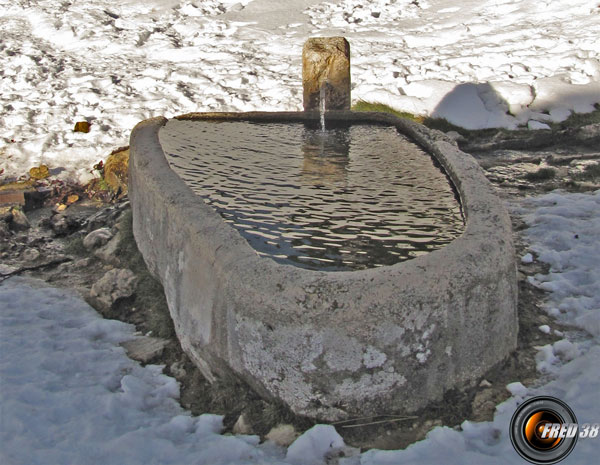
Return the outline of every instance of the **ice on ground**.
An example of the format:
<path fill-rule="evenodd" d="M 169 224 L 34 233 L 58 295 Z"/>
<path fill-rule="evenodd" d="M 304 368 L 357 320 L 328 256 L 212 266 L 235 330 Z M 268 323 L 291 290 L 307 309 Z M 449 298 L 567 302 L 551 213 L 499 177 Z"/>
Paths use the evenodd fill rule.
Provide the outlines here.
<path fill-rule="evenodd" d="M 351 45 L 353 99 L 385 102 L 402 111 L 447 118 L 450 122 L 470 128 L 499 126 L 540 128 L 552 121 L 562 121 L 574 111 L 588 112 L 600 101 L 600 14 L 597 2 L 586 0 L 561 0 L 538 2 L 519 0 L 470 0 L 459 3 L 443 0 L 369 0 L 303 0 L 299 1 L 235 0 L 98 0 L 88 3 L 53 0 L 0 0 L 1 43 L 0 118 L 0 168 L 6 176 L 20 175 L 42 162 L 61 172 L 60 177 L 88 180 L 92 166 L 115 148 L 127 145 L 130 131 L 137 122 L 153 116 L 170 116 L 195 111 L 302 110 L 301 50 L 308 37 L 339 35 L 347 37 Z M 90 134 L 74 133 L 72 129 L 78 120 L 92 123 Z"/>

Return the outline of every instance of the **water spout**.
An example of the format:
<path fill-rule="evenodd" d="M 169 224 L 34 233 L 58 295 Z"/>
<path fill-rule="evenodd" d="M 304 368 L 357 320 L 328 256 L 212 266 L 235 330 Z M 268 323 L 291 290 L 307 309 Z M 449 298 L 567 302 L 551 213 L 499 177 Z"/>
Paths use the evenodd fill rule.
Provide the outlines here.
<path fill-rule="evenodd" d="M 324 81 L 320 88 L 319 99 L 320 119 L 321 129 L 324 133 L 326 129 L 325 124 L 326 101 L 326 91 L 327 81 Z"/>

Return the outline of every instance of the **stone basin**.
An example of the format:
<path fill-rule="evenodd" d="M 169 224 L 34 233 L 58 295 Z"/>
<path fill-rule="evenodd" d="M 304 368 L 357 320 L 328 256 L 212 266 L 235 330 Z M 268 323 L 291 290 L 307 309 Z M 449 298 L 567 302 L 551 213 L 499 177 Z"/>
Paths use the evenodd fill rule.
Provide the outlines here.
<path fill-rule="evenodd" d="M 454 186 L 465 218 L 464 233 L 441 248 L 393 265 L 349 271 L 323 271 L 288 265 L 258 254 L 245 239 L 171 169 L 159 139 L 159 131 L 168 121 L 164 118 L 147 119 L 136 126 L 131 134 L 129 194 L 133 211 L 135 240 L 151 272 L 163 283 L 168 304 L 182 346 L 209 381 L 234 374 L 248 382 L 260 395 L 285 402 L 294 412 L 322 420 L 337 420 L 354 416 L 413 412 L 440 398 L 450 389 L 459 389 L 478 383 L 489 368 L 502 361 L 517 345 L 517 281 L 510 218 L 475 160 L 442 134 L 413 122 L 385 114 L 338 111 L 327 113 L 328 124 L 383 124 L 393 126 L 435 158 Z M 199 113 L 180 116 L 180 120 L 238 121 L 316 124 L 320 116 L 312 112 Z"/>

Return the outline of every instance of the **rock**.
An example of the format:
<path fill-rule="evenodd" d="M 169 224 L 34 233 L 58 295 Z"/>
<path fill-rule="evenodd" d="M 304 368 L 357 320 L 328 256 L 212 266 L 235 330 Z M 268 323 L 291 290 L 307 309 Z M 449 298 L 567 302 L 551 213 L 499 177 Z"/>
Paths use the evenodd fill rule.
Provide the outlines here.
<path fill-rule="evenodd" d="M 38 259 L 40 255 L 40 252 L 36 249 L 29 248 L 24 250 L 21 256 L 25 261 L 32 262 Z"/>
<path fill-rule="evenodd" d="M 18 269 L 15 267 L 10 266 L 0 263 L 0 276 L 7 276 L 16 272 Z"/>
<path fill-rule="evenodd" d="M 19 208 L 12 208 L 11 210 L 12 218 L 9 225 L 12 230 L 19 231 L 24 231 L 29 230 L 31 226 L 27 217 L 23 211 Z"/>
<path fill-rule="evenodd" d="M 577 131 L 575 136 L 576 140 L 583 142 L 594 142 L 600 140 L 600 123 L 596 123 L 584 126 L 583 126 Z"/>
<path fill-rule="evenodd" d="M 487 388 L 492 387 L 492 384 L 488 381 L 484 379 L 480 382 L 479 386 L 483 388 Z"/>
<path fill-rule="evenodd" d="M 476 393 L 471 405 L 472 415 L 471 421 L 484 421 L 489 420 L 492 416 L 497 404 L 497 396 L 493 389 L 486 388 Z"/>
<path fill-rule="evenodd" d="M 121 210 L 117 208 L 111 206 L 103 209 L 87 218 L 85 222 L 86 229 L 90 232 L 103 227 L 109 227 L 113 225 L 121 214 Z"/>
<path fill-rule="evenodd" d="M 170 340 L 145 336 L 121 343 L 121 345 L 126 351 L 128 356 L 132 359 L 140 362 L 146 364 L 151 362 L 158 357 L 161 356 L 165 348 L 168 344 Z"/>
<path fill-rule="evenodd" d="M 449 131 L 445 133 L 447 137 L 448 137 L 455 142 L 462 142 L 466 141 L 466 138 L 459 133 L 455 131 Z"/>
<path fill-rule="evenodd" d="M 53 232 L 55 236 L 63 236 L 68 235 L 74 232 L 80 228 L 82 223 L 82 220 L 65 212 L 60 212 L 62 213 L 57 213 L 47 220 L 43 222 L 43 225 L 49 227 Z"/>
<path fill-rule="evenodd" d="M 73 132 L 76 132 L 89 133 L 90 129 L 91 126 L 89 122 L 85 121 L 76 122 L 76 123 L 74 127 Z"/>
<path fill-rule="evenodd" d="M 104 227 L 104 228 L 97 229 L 87 234 L 83 240 L 83 244 L 86 249 L 91 250 L 98 248 L 108 243 L 113 236 L 112 231 L 108 228 Z"/>
<path fill-rule="evenodd" d="M 9 224 L 12 219 L 11 207 L 0 207 L 0 223 L 4 223 Z"/>
<path fill-rule="evenodd" d="M 242 413 L 234 425 L 232 430 L 234 434 L 249 435 L 254 434 L 251 426 L 248 422 L 246 418 L 245 414 Z"/>
<path fill-rule="evenodd" d="M 100 305 L 106 308 L 111 308 L 115 302 L 121 299 L 133 297 L 137 283 L 137 279 L 134 273 L 128 269 L 113 269 L 104 274 L 92 287 L 90 294 L 91 299 Z"/>
<path fill-rule="evenodd" d="M 115 234 L 112 238 L 106 245 L 102 247 L 97 249 L 94 253 L 94 255 L 102 260 L 115 266 L 120 266 L 121 261 L 117 253 L 118 246 L 121 238 L 120 234 Z"/>
<path fill-rule="evenodd" d="M 184 378 L 187 374 L 187 372 L 184 367 L 185 363 L 186 362 L 180 361 L 176 362 L 175 362 L 169 367 L 172 375 L 173 376 L 177 379 L 179 379 Z"/>
<path fill-rule="evenodd" d="M 125 149 L 114 153 L 109 156 L 104 166 L 104 179 L 112 191 L 121 193 L 123 195 L 127 193 L 128 171 L 129 149 Z"/>
<path fill-rule="evenodd" d="M 293 443 L 299 436 L 299 434 L 292 425 L 288 424 L 282 424 L 272 428 L 266 436 L 266 439 L 273 442 L 282 447 L 287 447 Z"/>
<path fill-rule="evenodd" d="M 325 85 L 324 90 L 325 94 L 326 110 L 350 110 L 350 47 L 348 41 L 342 37 L 319 37 L 308 39 L 304 44 L 302 57 L 303 65 L 302 75 L 303 83 L 303 102 L 305 111 L 319 111 L 321 88 Z"/>
<path fill-rule="evenodd" d="M 90 258 L 83 258 L 73 262 L 72 267 L 73 269 L 78 270 L 85 269 L 92 265 L 93 260 Z"/>

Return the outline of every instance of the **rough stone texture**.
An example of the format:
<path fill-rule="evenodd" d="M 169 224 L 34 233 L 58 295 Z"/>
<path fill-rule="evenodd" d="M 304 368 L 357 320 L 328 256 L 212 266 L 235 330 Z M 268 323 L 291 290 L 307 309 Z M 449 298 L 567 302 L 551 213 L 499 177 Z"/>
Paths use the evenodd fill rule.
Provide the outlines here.
<path fill-rule="evenodd" d="M 146 364 L 160 356 L 169 342 L 170 340 L 152 337 L 140 337 L 138 338 L 124 342 L 121 344 L 125 349 L 128 356 L 132 359 Z"/>
<path fill-rule="evenodd" d="M 109 228 L 104 227 L 93 231 L 86 235 L 86 236 L 83 240 L 83 245 L 89 250 L 95 249 L 104 245 L 114 236 Z"/>
<path fill-rule="evenodd" d="M 11 211 L 12 215 L 12 219 L 9 225 L 12 230 L 19 231 L 24 231 L 30 229 L 31 225 L 25 213 L 19 208 L 12 208 Z"/>
<path fill-rule="evenodd" d="M 94 251 L 94 255 L 102 260 L 115 266 L 121 266 L 121 260 L 117 252 L 121 237 L 118 232 L 107 244 L 99 248 Z"/>
<path fill-rule="evenodd" d="M 109 271 L 92 286 L 90 296 L 93 299 L 100 305 L 110 308 L 117 300 L 130 297 L 134 295 L 137 282 L 137 278 L 131 270 L 125 269 L 113 269 Z"/>
<path fill-rule="evenodd" d="M 261 395 L 279 398 L 288 404 L 295 412 L 326 420 L 373 414 L 410 413 L 439 398 L 448 390 L 477 384 L 486 370 L 506 357 L 517 345 L 517 275 L 509 216 L 473 157 L 460 151 L 451 139 L 422 125 L 381 113 L 333 112 L 329 119 L 338 122 L 365 122 L 391 124 L 433 154 L 454 183 L 467 220 L 464 234 L 442 249 L 393 266 L 349 272 L 327 272 L 302 269 L 259 257 L 249 244 L 170 169 L 158 140 L 158 131 L 167 122 L 163 117 L 140 122 L 132 132 L 129 183 L 135 239 L 150 269 L 164 284 L 167 301 L 182 347 L 210 381 L 232 371 L 250 383 Z M 236 114 L 194 114 L 181 117 L 220 120 L 247 120 L 259 122 L 314 122 L 319 115 L 292 112 L 258 113 Z"/>
<path fill-rule="evenodd" d="M 324 86 L 326 110 L 350 110 L 351 99 L 350 92 L 350 45 L 344 37 L 309 38 L 304 45 L 302 58 L 303 102 L 305 111 L 320 111 L 320 97 L 321 87 Z"/>

